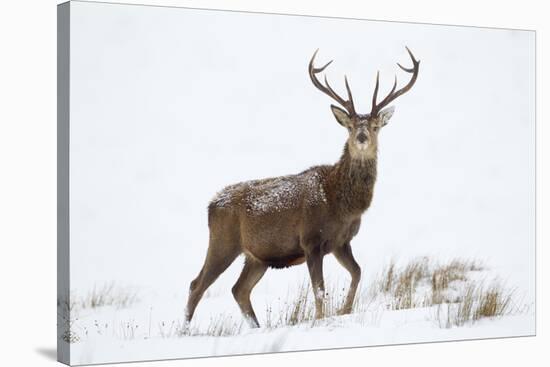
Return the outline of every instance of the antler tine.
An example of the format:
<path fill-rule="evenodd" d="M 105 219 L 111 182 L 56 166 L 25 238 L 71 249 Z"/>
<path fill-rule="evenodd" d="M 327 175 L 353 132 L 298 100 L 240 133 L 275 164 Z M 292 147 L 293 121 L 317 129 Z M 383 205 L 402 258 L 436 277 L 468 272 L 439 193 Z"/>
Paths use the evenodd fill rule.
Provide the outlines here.
<path fill-rule="evenodd" d="M 324 78 L 325 86 L 317 79 L 316 73 L 317 74 L 325 70 L 326 67 L 332 63 L 332 60 L 330 61 L 322 67 L 316 69 L 313 64 L 318 51 L 318 48 L 313 55 L 310 62 L 308 67 L 310 78 L 315 87 L 333 99 L 343 107 L 347 110 L 350 115 L 355 115 L 355 112 L 353 100 L 350 87 L 346 77 L 345 78 L 346 89 L 348 94 L 348 100 L 346 101 L 335 92 L 332 88 L 328 82 L 326 74 Z"/>
<path fill-rule="evenodd" d="M 337 100 L 340 104 L 344 105 L 345 103 L 345 102 L 332 88 L 328 82 L 326 75 L 325 74 L 324 79 L 325 85 L 329 92 L 332 97 Z"/>
<path fill-rule="evenodd" d="M 419 69 L 419 65 L 420 61 L 416 60 L 414 56 L 408 47 L 405 47 L 411 59 L 413 64 L 413 68 L 407 68 L 398 63 L 397 64 L 400 68 L 406 72 L 413 74 L 409 82 L 402 88 L 396 91 L 395 91 L 397 84 L 397 77 L 395 77 L 394 84 L 391 91 L 389 93 L 380 103 L 376 104 L 376 98 L 378 90 L 378 75 L 377 78 L 377 82 L 373 98 L 373 104 L 371 114 L 373 116 L 378 114 L 382 108 L 386 106 L 394 100 L 405 93 L 410 90 L 416 81 L 418 75 Z"/>
<path fill-rule="evenodd" d="M 413 68 L 408 68 L 404 67 L 399 63 L 396 64 L 403 70 L 409 73 L 413 73 L 414 71 L 414 66 L 418 64 L 419 62 L 414 57 L 414 56 L 408 47 L 405 47 L 408 53 L 412 60 L 413 64 Z"/>
<path fill-rule="evenodd" d="M 381 108 L 389 103 L 389 98 L 392 97 L 395 91 L 397 84 L 397 77 L 395 74 L 394 79 L 394 83 L 392 88 L 388 95 L 377 105 L 379 106 L 378 113 Z"/>
<path fill-rule="evenodd" d="M 377 71 L 376 82 L 372 100 L 372 106 L 371 113 L 376 110 L 376 104 L 377 96 L 379 88 L 379 71 Z"/>
<path fill-rule="evenodd" d="M 347 91 L 349 102 L 352 110 L 355 112 L 354 104 L 352 94 L 351 89 L 349 85 L 348 80 L 346 75 L 344 75 L 345 82 L 345 86 Z"/>

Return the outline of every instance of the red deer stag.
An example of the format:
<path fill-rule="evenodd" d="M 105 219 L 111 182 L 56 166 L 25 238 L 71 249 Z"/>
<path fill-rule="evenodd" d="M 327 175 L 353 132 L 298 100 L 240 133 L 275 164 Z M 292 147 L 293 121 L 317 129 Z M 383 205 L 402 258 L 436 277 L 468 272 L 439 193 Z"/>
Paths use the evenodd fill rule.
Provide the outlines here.
<path fill-rule="evenodd" d="M 342 108 L 331 104 L 331 109 L 338 123 L 348 130 L 349 136 L 339 160 L 335 165 L 314 166 L 298 174 L 243 182 L 226 187 L 213 198 L 208 207 L 209 244 L 204 264 L 197 277 L 190 283 L 190 293 L 186 310 L 186 322 L 190 321 L 197 305 L 205 291 L 242 252 L 245 256 L 244 267 L 232 291 L 241 310 L 251 327 L 260 327 L 250 301 L 251 291 L 269 267 L 282 268 L 307 262 L 315 299 L 316 319 L 322 318 L 325 293 L 323 274 L 323 257 L 331 252 L 351 276 L 351 284 L 341 314 L 346 314 L 351 312 L 362 270 L 353 257 L 350 242 L 358 232 L 362 215 L 370 205 L 377 174 L 377 159 L 378 135 L 381 128 L 387 124 L 394 111 L 393 107 L 383 108 L 411 89 L 418 77 L 419 63 L 407 47 L 413 65 L 410 69 L 397 64 L 405 72 L 412 74 L 409 83 L 397 91 L 397 77 L 390 92 L 382 101 L 378 102 L 379 76 L 378 72 L 369 114 L 358 114 L 355 109 L 351 91 L 346 77 L 345 82 L 348 98 L 344 99 L 333 90 L 325 77 L 324 85 L 317 77 L 332 61 L 319 68 L 314 67 L 315 52 L 309 64 L 309 76 L 315 87 L 336 101 Z"/>

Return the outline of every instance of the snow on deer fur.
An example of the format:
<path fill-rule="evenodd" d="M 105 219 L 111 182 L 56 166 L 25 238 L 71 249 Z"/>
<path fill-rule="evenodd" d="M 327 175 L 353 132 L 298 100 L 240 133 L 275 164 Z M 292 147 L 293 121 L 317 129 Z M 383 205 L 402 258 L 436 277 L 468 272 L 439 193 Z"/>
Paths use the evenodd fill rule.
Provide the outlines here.
<path fill-rule="evenodd" d="M 279 212 L 286 209 L 296 208 L 301 204 L 299 200 L 303 199 L 307 205 L 312 206 L 321 202 L 326 203 L 327 199 L 320 176 L 316 171 L 308 170 L 299 174 L 244 182 L 229 186 L 222 190 L 212 199 L 211 204 L 218 207 L 225 207 L 230 206 L 236 202 L 236 195 L 241 192 L 245 192 L 247 208 L 247 212 L 253 215 L 259 215 L 272 212 Z"/>

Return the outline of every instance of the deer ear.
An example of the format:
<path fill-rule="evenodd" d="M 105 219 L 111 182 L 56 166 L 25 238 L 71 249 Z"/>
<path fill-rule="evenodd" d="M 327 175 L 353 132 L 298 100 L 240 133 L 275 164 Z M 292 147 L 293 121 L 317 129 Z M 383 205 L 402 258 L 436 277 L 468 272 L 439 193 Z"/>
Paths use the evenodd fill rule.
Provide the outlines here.
<path fill-rule="evenodd" d="M 391 107 L 386 108 L 379 112 L 379 127 L 383 127 L 383 126 L 387 125 L 393 114 L 395 109 L 392 105 Z"/>
<path fill-rule="evenodd" d="M 334 105 L 330 105 L 331 109 L 336 119 L 341 125 L 345 127 L 349 126 L 350 121 L 350 117 L 347 112 L 340 108 Z"/>

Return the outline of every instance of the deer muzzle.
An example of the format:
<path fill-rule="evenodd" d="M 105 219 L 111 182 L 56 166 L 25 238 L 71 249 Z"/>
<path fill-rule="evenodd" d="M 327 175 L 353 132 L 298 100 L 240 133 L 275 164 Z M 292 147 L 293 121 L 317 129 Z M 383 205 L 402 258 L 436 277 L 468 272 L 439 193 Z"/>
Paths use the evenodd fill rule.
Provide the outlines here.
<path fill-rule="evenodd" d="M 361 131 L 361 132 L 358 133 L 356 137 L 357 141 L 361 144 L 363 144 L 367 141 L 368 137 L 365 133 Z"/>

